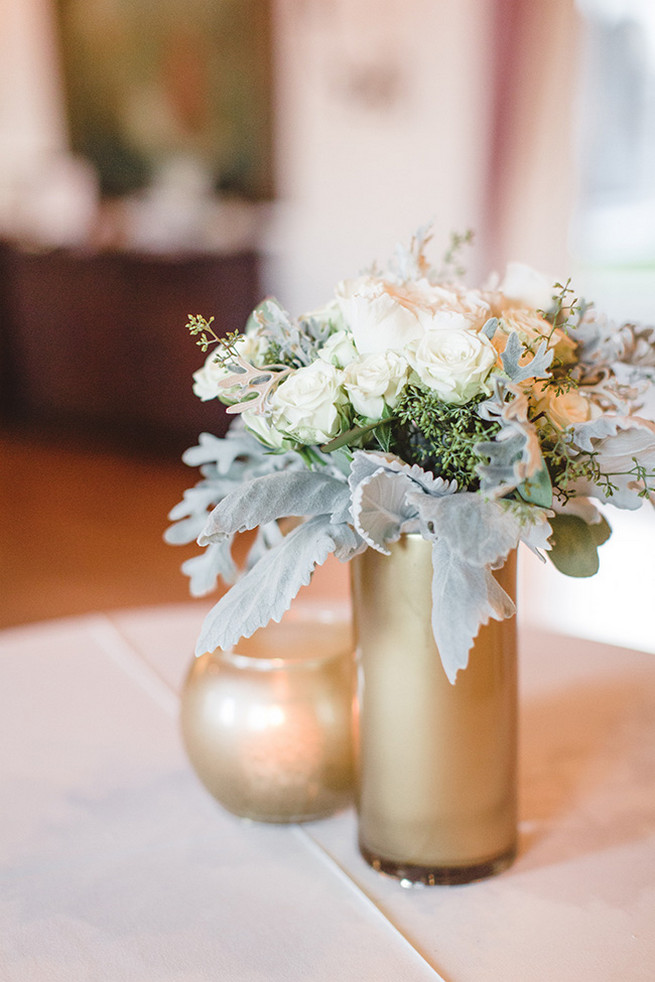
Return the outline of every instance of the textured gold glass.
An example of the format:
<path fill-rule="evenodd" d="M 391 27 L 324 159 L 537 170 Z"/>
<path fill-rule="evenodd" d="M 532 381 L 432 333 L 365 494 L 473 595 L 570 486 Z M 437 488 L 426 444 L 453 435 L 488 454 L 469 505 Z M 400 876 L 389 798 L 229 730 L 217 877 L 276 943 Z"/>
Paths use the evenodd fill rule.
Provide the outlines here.
<path fill-rule="evenodd" d="M 181 705 L 181 730 L 189 759 L 205 787 L 228 810 L 240 816 L 267 822 L 295 822 L 326 816 L 353 801 L 352 710 L 354 694 L 354 669 L 352 657 L 352 633 L 349 621 L 311 607 L 297 611 L 280 624 L 272 623 L 238 644 L 236 652 L 217 652 L 194 659 L 183 691 Z"/>
<path fill-rule="evenodd" d="M 454 686 L 449 683 L 442 667 L 431 629 L 431 545 L 419 536 L 403 536 L 387 557 L 371 549 L 351 562 L 359 679 L 359 719 L 358 802 L 360 850 L 371 866 L 407 881 L 431 884 L 463 883 L 499 872 L 512 862 L 516 848 L 516 764 L 517 722 L 516 617 L 502 622 L 493 621 L 480 629 L 466 670 L 460 672 Z M 514 554 L 497 576 L 505 590 L 515 598 L 516 567 Z M 437 611 L 438 617 L 450 617 L 450 610 Z"/>

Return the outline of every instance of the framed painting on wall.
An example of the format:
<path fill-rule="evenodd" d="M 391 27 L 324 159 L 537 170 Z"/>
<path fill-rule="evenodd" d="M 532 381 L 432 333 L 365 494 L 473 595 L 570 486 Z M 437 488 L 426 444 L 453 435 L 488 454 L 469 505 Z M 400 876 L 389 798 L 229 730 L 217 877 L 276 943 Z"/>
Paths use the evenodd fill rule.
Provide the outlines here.
<path fill-rule="evenodd" d="M 148 184 L 159 167 L 175 157 L 191 157 L 205 169 L 217 191 L 254 200 L 272 197 L 272 120 L 270 0 L 101 0 L 56 0 L 72 149 L 94 164 L 104 196 L 124 195 Z"/>

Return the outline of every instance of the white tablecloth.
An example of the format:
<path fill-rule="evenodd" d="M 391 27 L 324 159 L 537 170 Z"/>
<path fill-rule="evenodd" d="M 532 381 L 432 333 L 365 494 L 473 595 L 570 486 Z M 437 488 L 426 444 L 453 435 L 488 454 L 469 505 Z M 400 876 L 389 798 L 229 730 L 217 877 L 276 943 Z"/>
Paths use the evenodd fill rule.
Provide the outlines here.
<path fill-rule="evenodd" d="M 203 610 L 195 605 L 101 614 L 9 630 L 0 635 L 0 979 L 4 982 L 206 982 L 435 982 L 635 982 L 655 979 L 655 656 L 588 642 L 525 632 L 521 636 L 521 849 L 514 867 L 498 877 L 467 886 L 406 889 L 370 869 L 357 853 L 354 815 L 350 812 L 303 826 L 268 826 L 242 821 L 224 812 L 200 785 L 185 758 L 177 729 L 177 693 L 188 666 Z"/>

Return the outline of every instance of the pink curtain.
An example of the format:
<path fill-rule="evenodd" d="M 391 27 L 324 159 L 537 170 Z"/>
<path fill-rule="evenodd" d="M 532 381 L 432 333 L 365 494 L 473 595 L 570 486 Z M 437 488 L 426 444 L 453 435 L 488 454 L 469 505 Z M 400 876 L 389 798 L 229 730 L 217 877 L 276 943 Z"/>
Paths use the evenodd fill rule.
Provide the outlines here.
<path fill-rule="evenodd" d="M 557 272 L 567 260 L 567 233 L 576 187 L 574 124 L 579 57 L 579 34 L 574 0 L 493 0 L 493 90 L 484 229 L 485 247 L 491 265 L 500 268 L 508 259 L 520 258 L 547 271 Z"/>

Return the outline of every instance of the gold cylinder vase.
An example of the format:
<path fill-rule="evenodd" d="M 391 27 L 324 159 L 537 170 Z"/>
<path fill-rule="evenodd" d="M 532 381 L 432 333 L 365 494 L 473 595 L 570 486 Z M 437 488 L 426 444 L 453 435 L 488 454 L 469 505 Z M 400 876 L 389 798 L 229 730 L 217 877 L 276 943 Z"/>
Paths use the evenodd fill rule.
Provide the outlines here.
<path fill-rule="evenodd" d="M 432 633 L 432 545 L 418 535 L 402 536 L 387 557 L 371 549 L 352 560 L 352 585 L 358 664 L 358 778 L 357 799 L 360 849 L 365 859 L 376 869 L 410 883 L 457 884 L 494 875 L 510 865 L 516 854 L 517 822 L 517 694 L 516 617 L 482 626 L 470 654 L 469 664 L 452 685 L 446 677 Z M 495 574 L 508 595 L 515 597 L 516 565 L 515 555 Z M 452 610 L 436 611 L 439 617 L 453 616 Z"/>

